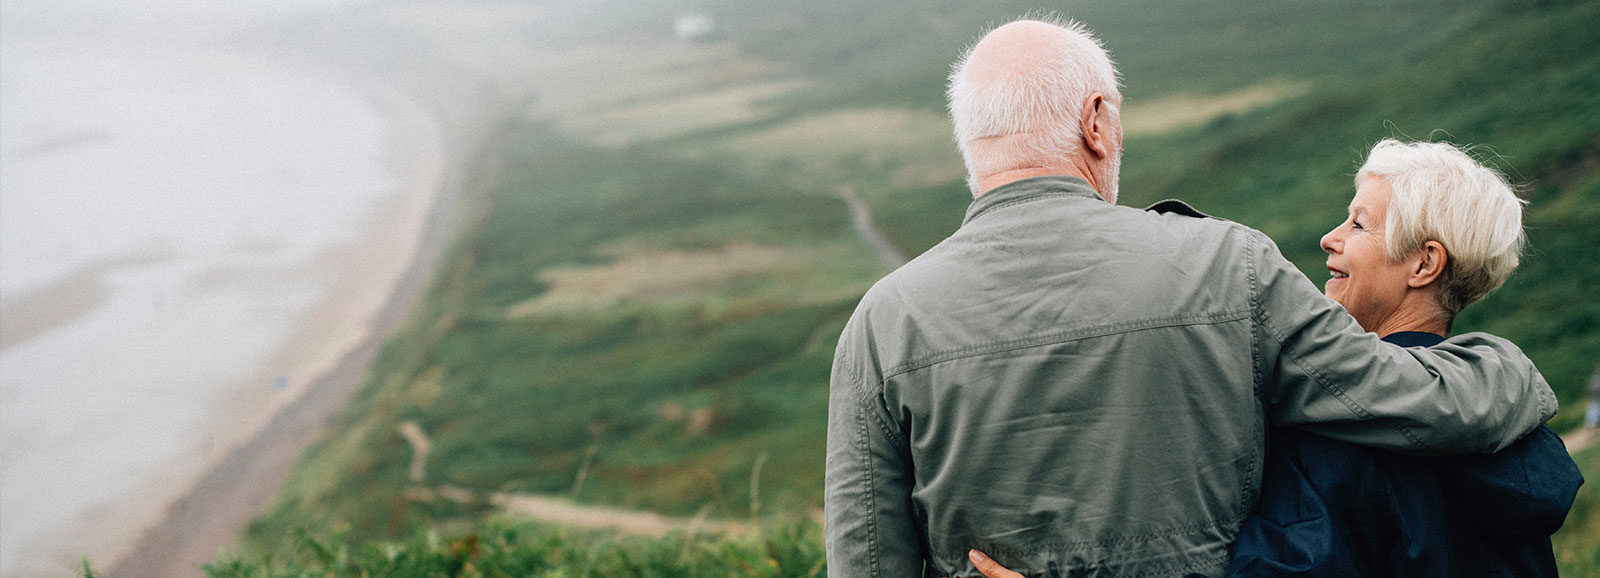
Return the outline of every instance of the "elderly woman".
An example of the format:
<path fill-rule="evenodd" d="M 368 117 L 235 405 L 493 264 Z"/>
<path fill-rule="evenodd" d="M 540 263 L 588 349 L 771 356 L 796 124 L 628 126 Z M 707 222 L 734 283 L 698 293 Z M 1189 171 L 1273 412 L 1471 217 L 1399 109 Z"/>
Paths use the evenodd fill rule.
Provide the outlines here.
<path fill-rule="evenodd" d="M 1557 435 L 1544 425 L 1507 449 L 1492 455 L 1431 458 L 1402 455 L 1343 443 L 1301 431 L 1276 429 L 1270 436 L 1260 502 L 1241 527 L 1228 577 L 1276 576 L 1557 576 L 1549 536 L 1561 526 L 1582 478 Z M 1346 220 L 1321 239 L 1330 276 L 1324 293 L 1342 305 L 1364 328 L 1401 347 L 1426 347 L 1440 343 L 1459 311 L 1501 285 L 1517 266 L 1523 240 L 1520 202 L 1502 176 L 1447 143 L 1404 143 L 1386 139 L 1375 146 L 1356 178 L 1357 189 Z M 974 551 L 973 563 L 990 578 L 1020 577 Z"/>

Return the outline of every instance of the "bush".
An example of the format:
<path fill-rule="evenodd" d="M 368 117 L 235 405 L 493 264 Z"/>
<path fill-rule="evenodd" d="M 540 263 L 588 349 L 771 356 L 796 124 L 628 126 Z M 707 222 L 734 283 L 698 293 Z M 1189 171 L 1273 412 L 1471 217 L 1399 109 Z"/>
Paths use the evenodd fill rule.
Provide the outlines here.
<path fill-rule="evenodd" d="M 814 577 L 826 575 L 824 552 L 817 527 L 810 524 L 783 529 L 766 536 L 731 536 L 677 532 L 660 538 L 638 538 L 576 533 L 536 526 L 513 526 L 491 523 L 480 532 L 445 539 L 432 531 L 418 533 L 408 541 L 348 543 L 343 536 L 317 538 L 302 530 L 293 531 L 291 551 L 275 556 L 268 554 L 252 559 L 230 556 L 204 567 L 209 578 L 326 578 L 352 576 L 379 578 L 465 578 L 524 577 L 564 578 L 661 577 L 706 578 L 735 576 L 769 578 Z"/>

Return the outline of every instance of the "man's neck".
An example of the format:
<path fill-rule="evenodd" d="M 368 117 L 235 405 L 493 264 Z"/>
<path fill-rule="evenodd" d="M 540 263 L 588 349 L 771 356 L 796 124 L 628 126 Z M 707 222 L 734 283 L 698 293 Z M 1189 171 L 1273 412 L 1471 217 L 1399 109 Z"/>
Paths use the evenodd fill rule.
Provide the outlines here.
<path fill-rule="evenodd" d="M 1094 181 L 1083 171 L 1071 168 L 1057 167 L 1031 166 L 1005 170 L 980 177 L 978 181 L 979 196 L 992 190 L 1019 180 L 1043 176 L 1066 176 L 1080 178 L 1089 183 L 1104 198 L 1105 194 L 1099 190 Z"/>

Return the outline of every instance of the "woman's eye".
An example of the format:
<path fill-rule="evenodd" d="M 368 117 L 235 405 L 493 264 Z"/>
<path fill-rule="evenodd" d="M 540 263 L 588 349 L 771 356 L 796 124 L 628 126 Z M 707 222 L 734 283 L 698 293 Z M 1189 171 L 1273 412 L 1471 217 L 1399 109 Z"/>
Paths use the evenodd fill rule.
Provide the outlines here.
<path fill-rule="evenodd" d="M 1352 221 L 1352 228 L 1358 230 L 1363 230 L 1364 226 L 1360 222 L 1356 221 Z"/>

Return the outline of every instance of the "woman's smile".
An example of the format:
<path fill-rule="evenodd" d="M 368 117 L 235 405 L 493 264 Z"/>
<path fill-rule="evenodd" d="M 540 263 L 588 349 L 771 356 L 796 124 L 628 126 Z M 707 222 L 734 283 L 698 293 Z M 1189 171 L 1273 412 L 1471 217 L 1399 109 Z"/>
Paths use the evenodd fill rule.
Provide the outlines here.
<path fill-rule="evenodd" d="M 1324 284 L 1325 294 L 1345 307 L 1362 326 L 1370 331 L 1375 330 L 1400 304 L 1407 288 L 1406 279 L 1408 268 L 1404 261 L 1395 262 L 1388 258 L 1385 240 L 1385 221 L 1393 191 L 1384 180 L 1375 178 L 1363 180 L 1349 208 L 1349 218 L 1322 238 L 1322 247 L 1328 254 L 1326 266 L 1330 275 Z"/>

